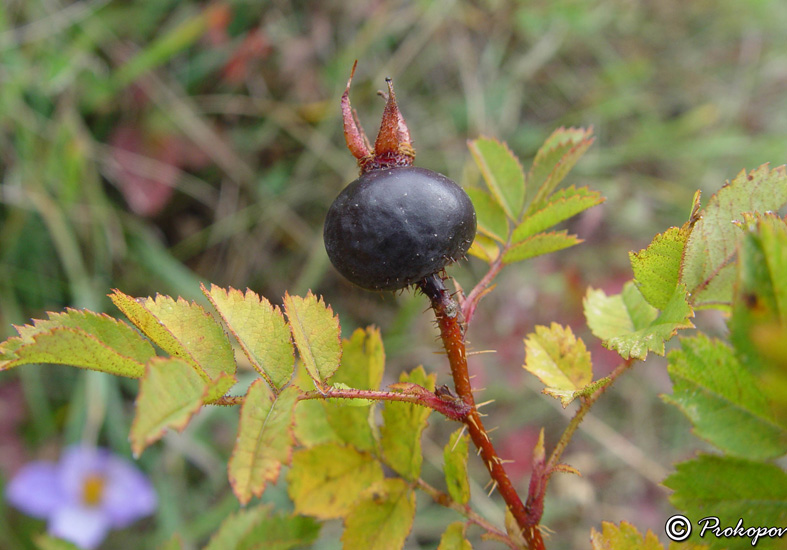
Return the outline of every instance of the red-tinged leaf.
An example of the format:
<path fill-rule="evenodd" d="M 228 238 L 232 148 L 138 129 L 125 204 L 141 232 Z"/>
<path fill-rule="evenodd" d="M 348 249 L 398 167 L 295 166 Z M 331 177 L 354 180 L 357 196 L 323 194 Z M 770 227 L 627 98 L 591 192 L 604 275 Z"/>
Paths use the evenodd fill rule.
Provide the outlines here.
<path fill-rule="evenodd" d="M 569 235 L 565 229 L 558 232 L 542 233 L 529 237 L 505 250 L 503 254 L 503 262 L 508 264 L 568 248 L 584 241 L 575 235 Z"/>
<path fill-rule="evenodd" d="M 320 384 L 327 382 L 339 367 L 342 353 L 339 320 L 333 313 L 332 309 L 319 298 L 309 292 L 305 298 L 285 294 L 284 305 L 292 332 L 294 341 L 300 356 L 311 377 Z"/>
<path fill-rule="evenodd" d="M 161 438 L 168 427 L 180 431 L 184 429 L 192 417 L 201 407 L 208 390 L 207 384 L 189 364 L 181 359 L 173 358 L 155 358 L 148 363 L 135 403 L 136 414 L 130 432 L 130 439 L 135 456 L 139 456 L 146 447 Z"/>
<path fill-rule="evenodd" d="M 245 293 L 232 288 L 226 290 L 211 284 L 210 290 L 202 286 L 203 292 L 211 302 L 241 346 L 242 350 L 256 370 L 277 390 L 282 388 L 291 379 L 294 369 L 294 352 L 290 330 L 279 308 L 273 305 L 266 299 L 248 289 Z"/>
<path fill-rule="evenodd" d="M 654 533 L 648 530 L 644 536 L 632 525 L 624 521 L 619 527 L 612 523 L 608 522 L 602 522 L 602 530 L 600 533 L 594 529 L 591 530 L 591 546 L 593 550 L 665 550 Z"/>
<path fill-rule="evenodd" d="M 495 139 L 485 138 L 468 141 L 469 148 L 494 198 L 511 220 L 518 220 L 524 203 L 525 193 L 525 179 L 524 172 L 518 158 L 511 151 L 506 144 Z"/>
<path fill-rule="evenodd" d="M 295 386 L 286 387 L 277 397 L 262 379 L 258 379 L 253 382 L 248 391 L 241 411 L 238 436 L 229 464 L 229 477 L 234 493 L 242 504 L 248 503 L 252 496 L 261 496 L 268 482 L 277 480 L 282 464 L 289 464 L 294 441 L 292 429 L 295 405 L 299 391 Z"/>
<path fill-rule="evenodd" d="M 295 505 L 295 513 L 308 515 L 321 519 L 343 518 L 355 504 L 362 493 L 376 483 L 384 479 L 382 465 L 370 454 L 361 452 L 349 446 L 330 443 L 296 451 L 293 457 L 292 466 L 288 474 L 288 492 Z"/>
<path fill-rule="evenodd" d="M 366 491 L 360 500 L 350 510 L 344 521 L 345 529 L 342 536 L 343 548 L 348 549 L 362 548 L 366 550 L 401 550 L 412 527 L 416 508 L 415 493 L 403 479 L 390 478 L 378 483 Z"/>
<path fill-rule="evenodd" d="M 592 129 L 574 128 L 559 128 L 549 137 L 538 151 L 528 175 L 527 181 L 533 197 L 527 210 L 527 214 L 537 211 L 546 203 L 548 198 L 594 141 L 592 137 Z"/>

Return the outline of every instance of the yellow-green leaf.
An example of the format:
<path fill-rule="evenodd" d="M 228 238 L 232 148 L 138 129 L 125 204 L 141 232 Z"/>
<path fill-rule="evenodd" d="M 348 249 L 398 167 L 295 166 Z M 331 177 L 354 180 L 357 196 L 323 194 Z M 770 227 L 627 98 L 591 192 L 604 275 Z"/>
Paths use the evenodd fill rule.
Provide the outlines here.
<path fill-rule="evenodd" d="M 472 550 L 472 547 L 469 541 L 465 539 L 466 525 L 464 522 L 455 522 L 450 524 L 444 532 L 442 536 L 437 550 Z"/>
<path fill-rule="evenodd" d="M 208 389 L 207 384 L 186 361 L 176 358 L 156 358 L 149 362 L 135 402 L 135 417 L 130 430 L 130 439 L 134 455 L 139 456 L 144 449 L 163 435 L 168 427 L 181 432 L 196 412 L 201 408 Z"/>
<path fill-rule="evenodd" d="M 384 371 L 385 357 L 382 338 L 379 329 L 375 327 L 369 327 L 365 329 L 357 328 L 349 338 L 342 341 L 342 355 L 341 368 L 336 373 L 333 379 L 334 383 L 342 383 L 352 388 L 367 390 L 378 390 L 381 383 Z"/>
<path fill-rule="evenodd" d="M 506 249 L 503 255 L 503 262 L 508 264 L 564 249 L 573 246 L 582 242 L 576 235 L 569 235 L 566 230 L 555 232 L 537 234 L 527 238 Z"/>
<path fill-rule="evenodd" d="M 210 539 L 208 545 L 202 550 L 219 550 L 236 549 L 240 543 L 250 530 L 264 519 L 270 515 L 271 505 L 258 505 L 240 510 L 226 517 L 222 522 L 219 528 Z"/>
<path fill-rule="evenodd" d="M 333 313 L 332 309 L 310 291 L 305 298 L 285 294 L 284 305 L 292 332 L 294 341 L 299 353 L 300 357 L 312 378 L 319 383 L 325 383 L 336 371 L 339 367 L 342 353 L 339 320 Z"/>
<path fill-rule="evenodd" d="M 241 411 L 237 439 L 229 464 L 229 478 L 234 492 L 241 503 L 245 504 L 250 500 L 252 495 L 261 496 L 267 483 L 277 479 L 282 464 L 289 464 L 294 440 L 292 432 L 293 414 L 299 391 L 295 386 L 288 386 L 277 397 L 262 379 L 257 379 L 251 385 L 246 395 Z"/>
<path fill-rule="evenodd" d="M 596 191 L 591 191 L 587 187 L 577 188 L 571 186 L 552 195 L 541 208 L 525 216 L 524 220 L 514 229 L 511 239 L 511 243 L 516 243 L 537 234 L 590 208 L 603 202 L 604 198 Z"/>
<path fill-rule="evenodd" d="M 379 482 L 365 492 L 360 500 L 350 510 L 344 521 L 345 529 L 342 537 L 343 547 L 347 549 L 363 548 L 365 550 L 401 550 L 412 527 L 416 508 L 415 494 L 403 479 L 390 478 Z"/>
<path fill-rule="evenodd" d="M 386 464 L 399 474 L 406 479 L 413 481 L 419 478 L 422 463 L 421 440 L 421 435 L 427 424 L 428 417 L 431 412 L 430 408 L 410 403 L 386 401 L 382 409 L 383 425 L 380 430 L 382 453 Z M 427 375 L 423 367 L 419 366 L 409 373 L 402 373 L 399 383 L 414 383 L 424 387 L 430 391 L 434 391 L 436 374 Z"/>
<path fill-rule="evenodd" d="M 485 262 L 490 264 L 498 258 L 501 249 L 493 239 L 479 233 L 476 237 L 467 253 L 478 258 Z"/>
<path fill-rule="evenodd" d="M 550 395 L 559 395 L 564 409 L 592 380 L 592 366 L 591 357 L 580 337 L 576 338 L 570 327 L 565 327 L 553 322 L 550 327 L 536 326 L 535 333 L 530 333 L 525 341 L 525 359 L 524 368 L 539 378 L 545 385 Z"/>
<path fill-rule="evenodd" d="M 593 550 L 665 550 L 654 533 L 648 530 L 644 536 L 632 525 L 624 521 L 618 526 L 610 522 L 602 522 L 602 530 L 600 533 L 594 529 L 591 530 L 591 546 Z"/>
<path fill-rule="evenodd" d="M 448 443 L 444 448 L 444 473 L 448 492 L 452 499 L 461 504 L 468 504 L 470 496 L 470 490 L 467 469 L 468 452 L 469 444 L 469 434 L 463 434 L 464 430 L 461 428 L 452 433 Z"/>
<path fill-rule="evenodd" d="M 673 227 L 663 233 L 656 236 L 647 248 L 635 253 L 630 251 L 630 261 L 635 278 L 635 282 L 640 291 L 649 304 L 659 309 L 665 308 L 669 302 L 677 288 L 683 252 L 686 242 L 691 231 L 689 223 L 681 227 Z"/>
<path fill-rule="evenodd" d="M 211 302 L 239 343 L 244 353 L 257 371 L 277 389 L 281 389 L 291 379 L 294 368 L 294 352 L 290 330 L 280 310 L 266 299 L 247 289 L 245 293 L 232 288 L 226 290 L 211 284 L 210 291 L 202 285 L 202 291 Z"/>
<path fill-rule="evenodd" d="M 511 151 L 506 144 L 495 139 L 485 138 L 468 141 L 469 148 L 493 196 L 511 220 L 518 220 L 524 204 L 525 192 L 525 179 L 524 172 L 518 158 Z"/>
<path fill-rule="evenodd" d="M 528 214 L 537 211 L 546 203 L 548 198 L 577 162 L 584 154 L 593 142 L 592 129 L 574 128 L 565 128 L 561 127 L 554 131 L 552 135 L 546 140 L 537 153 L 527 179 L 530 190 L 533 195 L 527 210 Z"/>
<path fill-rule="evenodd" d="M 382 466 L 372 455 L 357 450 L 352 447 L 330 443 L 296 451 L 293 457 L 292 466 L 287 476 L 289 494 L 295 505 L 295 512 L 323 519 L 328 519 L 344 517 L 359 498 L 364 491 L 384 478 Z"/>

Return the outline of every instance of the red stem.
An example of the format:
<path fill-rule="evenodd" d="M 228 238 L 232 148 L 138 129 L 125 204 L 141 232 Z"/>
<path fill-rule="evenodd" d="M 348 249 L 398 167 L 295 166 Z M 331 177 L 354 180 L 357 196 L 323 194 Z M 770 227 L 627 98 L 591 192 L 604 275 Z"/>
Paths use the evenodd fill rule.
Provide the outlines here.
<path fill-rule="evenodd" d="M 503 467 L 503 463 L 493 446 L 475 405 L 468 369 L 465 345 L 463 319 L 460 308 L 450 295 L 439 277 L 434 274 L 420 283 L 419 287 L 430 300 L 440 329 L 441 336 L 449 361 L 457 395 L 471 408 L 463 420 L 474 444 L 480 451 L 480 455 L 509 510 L 516 521 L 530 550 L 544 550 L 544 544 L 537 523 L 532 521 L 532 516 L 520 498 Z"/>

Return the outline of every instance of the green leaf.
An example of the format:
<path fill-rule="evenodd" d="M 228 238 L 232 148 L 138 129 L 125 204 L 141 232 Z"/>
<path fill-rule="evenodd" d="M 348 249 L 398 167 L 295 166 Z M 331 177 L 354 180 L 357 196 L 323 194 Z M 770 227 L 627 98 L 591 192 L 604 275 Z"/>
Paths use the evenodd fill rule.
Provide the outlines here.
<path fill-rule="evenodd" d="M 307 517 L 279 514 L 275 514 L 264 518 L 252 527 L 234 550 L 286 550 L 307 547 L 314 543 L 318 537 L 321 526 L 319 522 Z"/>
<path fill-rule="evenodd" d="M 470 490 L 467 469 L 468 452 L 469 444 L 469 434 L 462 434 L 465 430 L 461 428 L 452 433 L 448 443 L 445 447 L 443 452 L 444 460 L 444 473 L 448 492 L 452 499 L 461 504 L 468 504 L 470 496 Z"/>
<path fill-rule="evenodd" d="M 534 195 L 527 210 L 527 215 L 540 209 L 558 185 L 593 143 L 592 129 L 574 128 L 564 128 L 560 127 L 545 142 L 537 153 L 527 178 L 531 191 Z"/>
<path fill-rule="evenodd" d="M 415 495 L 404 480 L 395 478 L 388 478 L 368 489 L 362 497 L 350 511 L 344 520 L 345 529 L 342 536 L 343 548 L 348 549 L 362 548 L 366 550 L 401 550 L 412 527 L 416 508 Z"/>
<path fill-rule="evenodd" d="M 41 534 L 34 537 L 34 543 L 39 550 L 81 550 L 79 546 L 63 539 L 53 537 L 46 534 Z"/>
<path fill-rule="evenodd" d="M 223 395 L 233 385 L 236 366 L 231 345 L 222 327 L 213 317 L 197 304 L 180 298 L 175 300 L 168 296 L 161 296 L 135 299 L 115 289 L 110 297 L 114 304 L 150 339 L 170 355 L 184 359 L 207 381 L 217 381 L 210 391 L 206 401 L 209 402 Z"/>
<path fill-rule="evenodd" d="M 280 310 L 266 299 L 247 289 L 245 294 L 233 288 L 225 290 L 212 284 L 210 290 L 201 285 L 202 290 L 225 322 L 229 330 L 235 337 L 254 368 L 276 389 L 280 389 L 289 382 L 294 370 L 294 351 L 290 330 Z"/>
<path fill-rule="evenodd" d="M 476 188 L 467 188 L 465 190 L 470 197 L 476 212 L 478 230 L 490 237 L 504 244 L 508 238 L 509 226 L 505 212 L 498 201 L 491 195 L 480 189 Z"/>
<path fill-rule="evenodd" d="M 744 234 L 733 222 L 742 220 L 745 213 L 777 211 L 787 203 L 787 168 L 781 166 L 771 170 L 766 164 L 747 174 L 745 170 L 716 193 L 702 212 L 702 217 L 696 222 L 686 243 L 680 280 L 690 293 L 692 305 L 696 307 L 724 306 L 731 302 L 735 271 L 734 257 Z"/>
<path fill-rule="evenodd" d="M 262 379 L 257 379 L 250 386 L 241 410 L 237 440 L 229 464 L 229 477 L 234 493 L 242 504 L 248 503 L 252 495 L 261 496 L 267 483 L 277 479 L 282 464 L 289 463 L 294 441 L 292 432 L 293 414 L 299 391 L 295 386 L 288 386 L 276 397 Z"/>
<path fill-rule="evenodd" d="M 644 536 L 630 523 L 623 521 L 619 527 L 612 523 L 604 521 L 602 524 L 602 531 L 600 533 L 594 529 L 591 530 L 591 548 L 594 550 L 663 550 L 664 548 L 660 543 L 656 535 L 652 531 L 648 530 Z"/>
<path fill-rule="evenodd" d="M 485 138 L 468 141 L 468 146 L 493 196 L 511 220 L 518 220 L 524 204 L 525 192 L 525 179 L 524 172 L 518 158 L 511 152 L 507 145 L 495 139 Z"/>
<path fill-rule="evenodd" d="M 674 294 L 677 287 L 684 248 L 691 229 L 688 223 L 681 227 L 673 227 L 663 233 L 656 236 L 647 248 L 635 253 L 630 251 L 629 256 L 635 279 L 636 284 L 643 296 L 649 304 L 659 309 L 665 308 Z"/>
<path fill-rule="evenodd" d="M 342 383 L 353 388 L 365 390 L 378 390 L 381 383 L 384 371 L 385 357 L 382 338 L 379 329 L 375 327 L 369 327 L 365 329 L 357 328 L 349 338 L 342 341 L 342 356 L 341 367 L 334 376 L 333 381 L 337 383 Z"/>
<path fill-rule="evenodd" d="M 596 191 L 591 191 L 587 187 L 577 188 L 571 186 L 552 195 L 543 207 L 527 215 L 522 223 L 517 226 L 512 233 L 511 242 L 516 243 L 537 234 L 590 208 L 603 202 L 604 198 Z"/>
<path fill-rule="evenodd" d="M 340 329 L 338 317 L 334 315 L 332 309 L 309 291 L 305 298 L 285 294 L 284 305 L 292 332 L 296 347 L 303 362 L 312 378 L 319 383 L 324 383 L 335 373 L 339 366 L 342 352 L 341 347 Z"/>
<path fill-rule="evenodd" d="M 19 336 L 10 338 L 0 344 L 0 371 L 25 364 L 36 363 L 64 364 L 139 379 L 144 373 L 144 363 L 156 355 L 152 345 L 130 326 L 104 314 L 68 309 L 61 313 L 48 313 L 48 320 L 34 320 L 32 325 L 15 326 Z"/>
<path fill-rule="evenodd" d="M 592 382 L 592 366 L 591 357 L 582 340 L 575 337 L 570 327 L 563 327 L 553 322 L 550 327 L 535 326 L 536 333 L 530 333 L 525 341 L 525 359 L 524 368 L 539 378 L 548 387 L 544 392 L 555 396 L 559 395 L 564 408 Z"/>
<path fill-rule="evenodd" d="M 439 545 L 437 550 L 472 550 L 472 547 L 469 541 L 465 539 L 466 523 L 458 521 L 450 524 L 441 537 Z"/>
<path fill-rule="evenodd" d="M 292 465 L 287 477 L 289 494 L 295 505 L 295 512 L 324 519 L 345 517 L 364 491 L 384 478 L 381 464 L 371 455 L 348 446 L 329 443 L 297 451 L 293 456 Z"/>
<path fill-rule="evenodd" d="M 387 465 L 407 480 L 413 481 L 419 479 L 422 462 L 421 439 L 422 432 L 426 427 L 431 408 L 409 403 L 386 401 L 382 409 L 383 425 L 381 429 L 381 440 L 382 454 Z M 399 383 L 413 383 L 424 387 L 430 391 L 434 391 L 436 377 L 435 373 L 427 376 L 424 367 L 420 366 L 409 373 L 401 373 Z"/>
<path fill-rule="evenodd" d="M 777 424 L 766 396 L 758 389 L 756 380 L 752 374 L 743 368 L 735 357 L 732 349 L 722 342 L 710 339 L 702 333 L 695 337 L 681 340 L 682 349 L 670 352 L 668 370 L 673 383 L 673 396 L 664 396 L 665 401 L 676 405 L 691 421 L 698 436 L 707 440 L 724 451 L 741 457 L 760 460 L 779 457 L 787 452 L 787 430 Z"/>
<path fill-rule="evenodd" d="M 694 521 L 711 516 L 720 518 L 720 528 L 735 527 L 742 518 L 744 529 L 757 526 L 787 527 L 787 474 L 776 465 L 728 457 L 701 455 L 696 459 L 678 464 L 675 472 L 662 483 L 675 492 L 670 497 L 670 502 Z M 747 537 L 716 537 L 706 533 L 704 538 L 699 538 L 700 529 L 696 525 L 689 542 L 703 542 L 713 549 L 727 548 L 731 550 L 735 549 L 752 548 L 752 539 Z M 773 543 L 779 540 L 762 537 L 756 548 L 764 548 L 768 542 Z"/>
<path fill-rule="evenodd" d="M 139 456 L 145 448 L 160 438 L 168 428 L 182 431 L 196 412 L 200 409 L 208 390 L 208 385 L 188 363 L 178 358 L 156 358 L 149 362 L 135 402 L 135 417 L 130 430 L 130 439 L 134 455 Z"/>
<path fill-rule="evenodd" d="M 573 246 L 582 242 L 576 235 L 569 235 L 566 230 L 556 232 L 542 233 L 526 238 L 507 249 L 503 255 L 503 263 L 508 264 L 564 249 Z"/>
<path fill-rule="evenodd" d="M 240 510 L 226 517 L 218 529 L 211 538 L 208 544 L 203 550 L 218 550 L 237 549 L 240 543 L 252 528 L 270 515 L 270 505 L 259 505 Z"/>
<path fill-rule="evenodd" d="M 583 302 L 585 315 L 590 329 L 595 336 L 602 340 L 603 345 L 618 352 L 624 359 L 633 358 L 645 360 L 649 351 L 663 356 L 666 342 L 680 329 L 694 327 L 690 320 L 694 313 L 687 302 L 683 288 L 679 286 L 670 301 L 661 313 L 647 303 L 631 280 L 624 285 L 622 293 L 618 295 L 608 296 L 601 290 L 589 289 Z"/>

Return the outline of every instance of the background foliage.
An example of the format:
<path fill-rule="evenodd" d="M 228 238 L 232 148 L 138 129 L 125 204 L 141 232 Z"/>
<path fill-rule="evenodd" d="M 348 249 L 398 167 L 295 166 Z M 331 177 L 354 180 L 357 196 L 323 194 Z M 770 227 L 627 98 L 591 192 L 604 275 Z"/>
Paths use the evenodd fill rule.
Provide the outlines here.
<path fill-rule="evenodd" d="M 502 138 L 525 160 L 557 126 L 593 126 L 597 141 L 567 182 L 599 189 L 608 200 L 573 224 L 587 244 L 512 268 L 480 311 L 470 340 L 476 351 L 494 347 L 499 353 L 475 358 L 474 368 L 485 399 L 497 399 L 487 421 L 523 476 L 540 425 L 565 425 L 559 404 L 539 395 L 540 386 L 522 373 L 523 339 L 536 325 L 558 320 L 590 342 L 580 306 L 588 285 L 616 294 L 631 276 L 627 251 L 645 248 L 654 234 L 685 222 L 695 188 L 709 195 L 740 170 L 783 161 L 787 122 L 787 14 L 778 1 L 734 2 L 613 1 L 505 2 L 197 2 L 9 1 L 0 6 L 0 329 L 11 335 L 11 325 L 66 306 L 111 310 L 107 289 L 115 287 L 132 296 L 161 292 L 200 300 L 199 280 L 254 290 L 267 297 L 321 293 L 342 318 L 344 331 L 373 322 L 382 327 L 390 378 L 421 363 L 445 377 L 421 298 L 363 293 L 339 280 L 329 265 L 322 246 L 322 218 L 333 197 L 357 172 L 341 136 L 338 100 L 353 60 L 360 59 L 352 96 L 362 121 L 377 121 L 383 103 L 373 95 L 391 75 L 419 151 L 418 164 L 444 173 L 465 185 L 480 180 L 465 141 L 482 134 Z M 688 438 L 688 421 L 657 398 L 671 387 L 662 358 L 651 357 L 593 409 L 565 458 L 585 475 L 555 478 L 544 520 L 570 548 L 587 545 L 587 533 L 602 520 L 630 522 L 661 534 L 670 509 L 661 486 L 669 463 L 692 456 L 698 441 Z M 3 480 L 24 460 L 49 453 L 82 437 L 128 450 L 129 408 L 137 383 L 66 369 L 21 369 L 0 379 L 0 462 Z M 221 409 L 207 409 L 180 435 L 171 434 L 141 456 L 164 502 L 147 531 L 114 533 L 114 546 L 149 546 L 175 532 L 201 541 L 237 503 L 228 488 L 225 466 L 236 428 Z M 410 547 L 435 547 L 445 511 L 421 501 Z M 0 507 L 0 546 L 25 549 L 37 524 Z M 444 449 L 425 439 L 423 476 L 438 475 Z M 617 360 L 599 347 L 592 350 L 598 377 L 606 375 Z M 475 260 L 451 271 L 460 281 L 477 279 L 483 266 Z M 722 324 L 710 313 L 694 323 L 713 334 Z M 263 497 L 280 505 L 286 499 L 283 480 Z M 426 434 L 447 436 L 453 425 L 435 421 Z M 492 517 L 503 513 L 482 500 L 478 506 Z M 339 537 L 325 528 L 325 545 Z"/>

